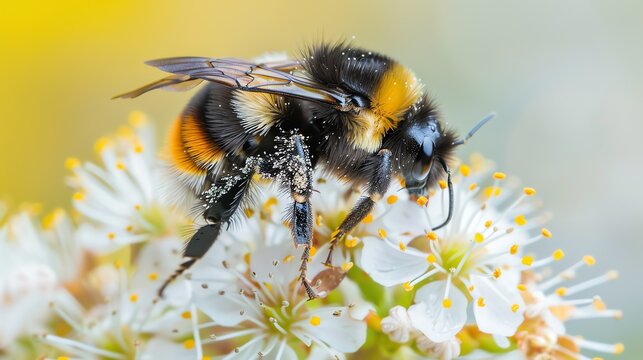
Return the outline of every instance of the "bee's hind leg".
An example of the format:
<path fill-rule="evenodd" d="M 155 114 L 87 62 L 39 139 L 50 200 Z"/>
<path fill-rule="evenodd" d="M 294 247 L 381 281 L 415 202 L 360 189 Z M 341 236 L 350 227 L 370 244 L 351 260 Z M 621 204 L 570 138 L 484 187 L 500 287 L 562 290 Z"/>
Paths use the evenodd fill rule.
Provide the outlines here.
<path fill-rule="evenodd" d="M 217 239 L 221 232 L 223 225 L 229 221 L 239 206 L 250 184 L 253 173 L 248 171 L 236 171 L 232 175 L 222 177 L 213 184 L 211 188 L 202 195 L 206 202 L 206 206 L 202 216 L 209 223 L 201 227 L 190 239 L 186 244 L 183 252 L 183 256 L 187 260 L 180 264 L 176 271 L 162 284 L 158 291 L 158 296 L 162 298 L 166 287 L 204 256 Z"/>
<path fill-rule="evenodd" d="M 375 204 L 386 192 L 390 184 L 392 173 L 391 152 L 386 149 L 382 149 L 376 155 L 372 155 L 371 164 L 365 167 L 371 173 L 366 176 L 368 180 L 367 187 L 367 196 L 361 197 L 340 225 L 337 230 L 333 232 L 327 257 L 323 264 L 332 268 L 332 257 L 334 249 L 339 239 L 349 232 L 363 220 L 372 210 Z"/>

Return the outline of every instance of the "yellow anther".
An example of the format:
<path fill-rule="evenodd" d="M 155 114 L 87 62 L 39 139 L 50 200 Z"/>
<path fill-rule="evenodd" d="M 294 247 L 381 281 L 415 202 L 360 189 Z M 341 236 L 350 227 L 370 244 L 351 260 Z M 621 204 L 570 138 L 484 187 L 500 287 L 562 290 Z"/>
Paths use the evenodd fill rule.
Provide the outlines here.
<path fill-rule="evenodd" d="M 183 342 L 183 345 L 185 349 L 190 350 L 194 348 L 195 346 L 195 341 L 192 339 L 188 339 Z"/>
<path fill-rule="evenodd" d="M 476 302 L 479 307 L 485 307 L 486 305 L 485 301 L 483 297 L 479 297 L 481 298 L 478 298 Z"/>
<path fill-rule="evenodd" d="M 485 197 L 490 198 L 492 195 L 493 193 L 493 196 L 498 197 L 501 193 L 501 188 L 499 187 L 490 187 L 492 186 L 485 188 L 484 192 L 485 196 Z"/>
<path fill-rule="evenodd" d="M 80 192 L 77 192 L 73 194 L 72 198 L 76 201 L 81 201 L 85 199 L 85 197 L 84 193 Z"/>
<path fill-rule="evenodd" d="M 345 240 L 345 246 L 348 248 L 354 248 L 358 243 L 359 239 L 354 237 L 348 238 L 348 236 Z"/>
<path fill-rule="evenodd" d="M 272 284 L 267 282 L 264 282 L 262 283 L 268 292 L 273 292 L 273 288 Z"/>
<path fill-rule="evenodd" d="M 81 161 L 80 160 L 76 158 L 70 157 L 65 160 L 65 165 L 66 169 L 71 170 L 72 170 L 80 166 L 81 165 Z"/>
<path fill-rule="evenodd" d="M 461 174 L 466 177 L 469 176 L 470 172 L 470 167 L 468 165 L 464 164 L 461 164 L 459 168 Z"/>
<path fill-rule="evenodd" d="M 477 232 L 476 234 L 475 232 L 474 238 L 475 242 L 480 243 L 484 241 L 484 237 L 481 233 Z"/>
<path fill-rule="evenodd" d="M 316 252 L 317 252 L 317 248 L 315 246 L 311 246 L 310 251 L 310 256 L 315 256 Z"/>
<path fill-rule="evenodd" d="M 555 292 L 556 294 L 561 297 L 565 296 L 567 292 L 567 288 L 563 287 L 560 287 L 555 290 Z"/>
<path fill-rule="evenodd" d="M 598 311 L 602 311 L 606 309 L 606 305 L 600 298 L 596 297 L 593 302 L 593 304 L 594 308 Z"/>
<path fill-rule="evenodd" d="M 427 239 L 431 240 L 433 241 L 438 239 L 438 237 L 436 233 L 432 231 L 426 234 Z"/>
<path fill-rule="evenodd" d="M 515 244 L 510 247 L 510 253 L 511 255 L 515 255 L 518 251 L 518 246 L 519 245 Z"/>
<path fill-rule="evenodd" d="M 246 252 L 243 256 L 243 259 L 245 263 L 249 265 L 250 264 L 251 256 L 250 252 Z"/>
<path fill-rule="evenodd" d="M 400 177 L 399 182 L 401 187 L 404 188 L 406 187 L 406 184 L 405 179 L 401 178 Z"/>
<path fill-rule="evenodd" d="M 313 326 L 319 326 L 321 322 L 321 321 L 320 317 L 316 316 L 312 316 L 309 322 Z"/>
<path fill-rule="evenodd" d="M 400 241 L 398 244 L 399 248 L 401 251 L 405 251 L 406 249 L 406 244 L 404 242 Z"/>
<path fill-rule="evenodd" d="M 515 218 L 515 223 L 519 226 L 524 226 L 527 222 L 524 216 L 525 215 L 520 215 Z"/>
<path fill-rule="evenodd" d="M 452 303 L 451 299 L 447 298 L 445 298 L 442 303 L 443 307 L 447 309 L 451 308 L 452 304 Z"/>
<path fill-rule="evenodd" d="M 513 304 L 511 307 L 512 312 L 516 313 L 520 308 L 521 307 L 517 304 Z"/>
<path fill-rule="evenodd" d="M 70 358 L 65 356 L 60 356 L 56 358 L 58 359 L 56 360 L 70 360 Z"/>
<path fill-rule="evenodd" d="M 493 178 L 497 180 L 501 180 L 505 178 L 506 178 L 506 174 L 502 172 L 494 172 L 492 176 Z"/>
<path fill-rule="evenodd" d="M 614 345 L 614 353 L 618 355 L 618 354 L 622 354 L 624 350 L 624 345 L 622 343 L 618 343 Z"/>
<path fill-rule="evenodd" d="M 493 272 L 493 277 L 497 279 L 502 275 L 502 270 L 500 268 L 496 268 Z"/>
<path fill-rule="evenodd" d="M 439 180 L 438 183 L 440 188 L 443 190 L 447 188 L 447 183 L 443 180 Z"/>
<path fill-rule="evenodd" d="M 323 223 L 323 217 L 320 213 L 318 216 L 317 214 L 316 221 L 316 225 L 319 227 L 321 227 Z"/>
<path fill-rule="evenodd" d="M 125 230 L 128 232 L 131 232 L 133 230 L 133 226 L 131 225 L 127 225 L 129 226 L 126 226 Z"/>
<path fill-rule="evenodd" d="M 485 228 L 490 228 L 493 223 L 491 220 L 487 220 L 484 224 Z"/>
<path fill-rule="evenodd" d="M 204 356 L 200 359 L 203 360 L 211 360 L 211 357 L 207 356 Z"/>
<path fill-rule="evenodd" d="M 189 311 L 185 311 L 181 313 L 181 317 L 184 319 L 191 319 L 192 317 L 192 313 Z"/>
<path fill-rule="evenodd" d="M 152 281 L 154 281 L 158 279 L 158 274 L 155 272 L 151 272 L 153 273 L 148 274 L 148 279 Z"/>
<path fill-rule="evenodd" d="M 536 190 L 534 188 L 530 187 L 525 187 L 523 190 L 524 194 L 527 196 L 532 196 L 536 194 Z"/>
<path fill-rule="evenodd" d="M 408 292 L 412 291 L 414 287 L 414 285 L 410 284 L 410 282 L 406 281 L 403 285 L 404 290 Z"/>
<path fill-rule="evenodd" d="M 553 252 L 552 256 L 554 260 L 558 261 L 564 258 L 565 255 L 563 250 L 562 249 L 558 249 Z"/>
<path fill-rule="evenodd" d="M 140 111 L 131 111 L 129 115 L 128 120 L 131 125 L 137 127 L 139 127 L 145 124 L 147 120 L 146 114 Z"/>
<path fill-rule="evenodd" d="M 110 240 L 114 240 L 115 238 L 115 234 L 112 232 L 111 232 L 107 234 L 108 239 Z"/>
<path fill-rule="evenodd" d="M 387 232 L 383 229 L 380 228 L 378 231 L 378 233 L 380 237 L 380 238 L 385 239 L 387 236 Z"/>
<path fill-rule="evenodd" d="M 468 189 L 471 191 L 475 190 L 478 187 L 477 183 L 473 183 L 469 185 Z"/>
<path fill-rule="evenodd" d="M 608 280 L 614 280 L 618 278 L 618 272 L 614 270 L 612 270 L 607 273 Z"/>
<path fill-rule="evenodd" d="M 531 266 L 534 261 L 534 258 L 532 256 L 526 255 L 528 256 L 524 256 L 521 261 L 522 263 L 523 264 L 527 266 Z"/>
<path fill-rule="evenodd" d="M 57 208 L 43 218 L 42 223 L 42 227 L 45 229 L 52 229 L 59 221 L 61 219 L 65 216 L 65 211 L 59 208 Z"/>
<path fill-rule="evenodd" d="M 583 262 L 589 266 L 591 266 L 595 265 L 596 261 L 594 257 L 590 255 L 587 255 L 583 257 Z"/>
<path fill-rule="evenodd" d="M 389 197 L 388 195 L 386 202 L 390 205 L 395 204 L 398 200 L 398 196 L 394 195 L 390 195 Z"/>
<path fill-rule="evenodd" d="M 522 284 L 519 284 L 517 287 L 518 290 L 521 291 L 526 291 L 527 289 L 526 285 Z"/>
<path fill-rule="evenodd" d="M 542 228 L 541 231 L 542 236 L 544 236 L 546 238 L 550 238 L 552 237 L 552 233 L 546 228 Z"/>
<path fill-rule="evenodd" d="M 278 199 L 275 197 L 270 197 L 263 203 L 262 208 L 262 209 L 266 211 L 270 211 L 272 207 L 278 203 Z"/>
<path fill-rule="evenodd" d="M 129 298 L 130 302 L 132 302 L 133 303 L 138 301 L 138 295 L 136 293 L 132 293 L 134 294 L 131 294 Z"/>
<path fill-rule="evenodd" d="M 430 264 L 434 264 L 437 260 L 436 256 L 432 253 L 430 253 L 426 258 L 426 259 Z"/>
<path fill-rule="evenodd" d="M 424 196 L 420 196 L 416 201 L 416 202 L 419 206 L 423 207 L 428 203 L 428 199 Z"/>
<path fill-rule="evenodd" d="M 471 294 L 475 289 L 475 286 L 471 285 L 468 289 Z"/>
<path fill-rule="evenodd" d="M 95 144 L 95 151 L 99 153 L 103 152 L 106 149 L 110 146 L 111 146 L 111 141 L 109 138 L 103 137 L 97 140 Z"/>
<path fill-rule="evenodd" d="M 288 263 L 294 259 L 295 258 L 294 255 L 287 255 L 283 258 L 283 262 L 286 263 Z"/>
<path fill-rule="evenodd" d="M 136 204 L 134 207 L 134 208 L 136 211 L 140 211 L 142 208 L 143 207 L 139 204 Z"/>
<path fill-rule="evenodd" d="M 352 262 L 344 262 L 342 266 L 343 271 L 346 272 L 350 270 L 353 267 L 354 263 Z"/>
<path fill-rule="evenodd" d="M 244 213 L 247 218 L 251 218 L 254 215 L 255 211 L 251 208 L 245 208 L 244 211 Z"/>
<path fill-rule="evenodd" d="M 367 224 L 371 223 L 373 220 L 373 216 L 370 212 L 362 221 L 362 223 Z"/>

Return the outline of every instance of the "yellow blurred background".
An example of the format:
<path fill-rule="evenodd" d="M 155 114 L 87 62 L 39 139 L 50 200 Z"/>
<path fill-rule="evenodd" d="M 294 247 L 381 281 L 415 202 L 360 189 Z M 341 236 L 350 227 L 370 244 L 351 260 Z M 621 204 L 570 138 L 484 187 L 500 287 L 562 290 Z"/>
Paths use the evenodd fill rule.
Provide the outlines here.
<path fill-rule="evenodd" d="M 268 51 L 296 52 L 302 45 L 322 39 L 354 39 L 356 45 L 388 54 L 415 70 L 438 100 L 450 125 L 463 132 L 488 111 L 498 111 L 498 117 L 461 150 L 461 156 L 477 150 L 496 160 L 499 169 L 521 177 L 529 186 L 534 186 L 554 216 L 551 226 L 557 240 L 551 247 L 563 246 L 571 258 L 593 253 L 604 268 L 617 268 L 622 278 L 599 289 L 607 303 L 626 312 L 622 322 L 596 321 L 575 324 L 590 339 L 626 343 L 624 358 L 636 358 L 643 353 L 642 332 L 643 272 L 639 261 L 643 252 L 643 159 L 643 66 L 643 3 L 634 1 L 613 2 L 588 0 L 521 2 L 507 0 L 455 2 L 435 1 L 333 1 L 315 2 L 182 0 L 174 1 L 75 0 L 43 1 L 3 1 L 0 5 L 0 96 L 2 107 L 0 126 L 0 191 L 14 206 L 27 201 L 43 202 L 46 209 L 69 204 L 70 191 L 64 186 L 64 160 L 70 156 L 94 160 L 93 143 L 99 137 L 114 131 L 134 109 L 146 112 L 163 131 L 192 94 L 155 92 L 134 100 L 110 100 L 111 96 L 157 79 L 161 73 L 142 64 L 145 59 L 185 55 L 253 57 Z"/>

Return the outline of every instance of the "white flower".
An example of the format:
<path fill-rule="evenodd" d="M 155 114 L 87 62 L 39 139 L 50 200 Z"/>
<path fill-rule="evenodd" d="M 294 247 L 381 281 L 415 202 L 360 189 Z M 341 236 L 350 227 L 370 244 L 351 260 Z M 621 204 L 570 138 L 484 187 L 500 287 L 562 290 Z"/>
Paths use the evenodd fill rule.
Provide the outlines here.
<path fill-rule="evenodd" d="M 621 343 L 609 344 L 592 341 L 579 337 L 573 336 L 567 333 L 565 323 L 569 321 L 604 318 L 613 318 L 620 319 L 623 313 L 619 310 L 608 309 L 600 297 L 596 296 L 582 298 L 570 298 L 571 296 L 617 278 L 617 272 L 611 271 L 597 277 L 566 287 L 565 283 L 575 279 L 578 269 L 584 266 L 592 266 L 596 263 L 594 257 L 588 255 L 568 268 L 546 279 L 531 272 L 524 272 L 523 277 L 523 283 L 520 287 L 527 306 L 525 313 L 526 320 L 520 327 L 516 335 L 518 347 L 528 359 L 550 356 L 555 357 L 568 357 L 586 359 L 580 352 L 586 350 L 611 354 L 620 354 L 625 349 Z"/>
<path fill-rule="evenodd" d="M 377 282 L 385 286 L 403 284 L 408 292 L 416 286 L 424 284 L 415 295 L 415 304 L 408 310 L 413 324 L 434 342 L 442 342 L 454 336 L 466 324 L 468 303 L 474 303 L 473 310 L 478 328 L 484 332 L 496 335 L 499 342 L 506 343 L 505 337 L 513 335 L 523 319 L 524 303 L 517 289 L 521 270 L 543 266 L 564 256 L 560 249 L 550 257 L 536 262 L 531 256 L 520 257 L 525 246 L 552 235 L 548 230 L 543 228 L 538 235 L 530 235 L 533 229 L 543 222 L 542 216 L 533 213 L 535 206 L 528 201 L 535 192 L 532 188 L 524 188 L 521 195 L 515 198 L 500 184 L 506 176 L 502 173 L 492 173 L 492 185 L 481 190 L 479 183 L 487 173 L 473 170 L 463 163 L 455 179 L 454 190 L 455 206 L 453 220 L 441 230 L 433 231 L 431 226 L 446 218 L 448 202 L 446 183 L 441 182 L 439 192 L 431 195 L 430 200 L 421 196 L 415 204 L 409 200 L 400 201 L 392 206 L 401 208 L 395 216 L 393 211 L 388 215 L 393 225 L 377 236 L 365 236 L 361 262 L 362 267 Z M 391 234 L 410 233 L 410 237 L 399 237 Z M 473 169 L 482 167 L 474 163 Z"/>
<path fill-rule="evenodd" d="M 66 161 L 66 166 L 72 173 L 68 182 L 77 192 L 72 196 L 75 209 L 89 221 L 82 224 L 79 230 L 79 237 L 86 247 L 94 251 L 111 251 L 129 244 L 176 235 L 179 225 L 187 223 L 181 213 L 174 210 L 162 199 L 161 192 L 160 170 L 158 164 L 153 128 L 141 113 L 133 113 L 130 118 L 131 127 L 123 127 L 115 137 L 98 139 L 96 149 L 102 161 L 102 167 L 90 162 L 84 163 L 72 157 Z"/>
<path fill-rule="evenodd" d="M 0 230 L 0 320 L 0 349 L 12 344 L 18 337 L 44 330 L 45 321 L 50 317 L 49 302 L 57 298 L 65 283 L 75 277 L 82 263 L 81 254 L 73 240 L 74 229 L 69 219 L 62 210 L 56 210 L 44 219 L 42 228 L 36 225 L 32 216 L 24 212 L 9 218 Z"/>
<path fill-rule="evenodd" d="M 194 270 L 193 277 L 195 284 L 195 301 L 199 309 L 212 319 L 212 323 L 202 324 L 201 328 L 210 328 L 210 339 L 204 340 L 204 344 L 229 341 L 236 346 L 229 356 L 232 360 L 253 358 L 261 354 L 264 358 L 279 359 L 297 359 L 295 350 L 303 345 L 307 348 L 319 347 L 332 357 L 341 357 L 343 353 L 355 352 L 364 343 L 366 335 L 366 323 L 350 316 L 348 306 L 310 306 L 298 278 L 299 261 L 302 251 L 293 249 L 291 241 L 278 244 L 260 248 L 250 253 L 246 271 L 233 260 L 226 260 L 224 265 L 212 264 Z M 312 269 L 309 273 L 315 285 L 321 279 L 321 286 L 335 286 L 337 271 L 318 267 L 319 271 Z M 224 286 L 220 279 L 231 281 Z M 321 261 L 313 256 L 312 262 Z M 208 257 L 201 262 L 209 262 Z"/>
<path fill-rule="evenodd" d="M 397 305 L 389 310 L 389 315 L 381 320 L 381 328 L 383 333 L 387 334 L 392 341 L 400 343 L 405 343 L 409 341 L 411 337 L 411 333 L 414 329 L 406 309 L 404 307 Z"/>
<path fill-rule="evenodd" d="M 94 269 L 86 278 L 90 286 L 84 294 L 78 294 L 84 299 L 107 299 L 86 307 L 69 293 L 56 299 L 51 306 L 54 310 L 72 329 L 71 333 L 60 335 L 54 332 L 43 335 L 42 341 L 58 349 L 59 354 L 68 357 L 96 359 L 153 359 L 158 358 L 193 359 L 197 357 L 196 341 L 193 334 L 197 333 L 196 308 L 190 309 L 188 297 L 181 295 L 185 293 L 169 289 L 166 300 L 158 299 L 156 293 L 160 282 L 174 270 L 180 259 L 176 255 L 176 242 L 168 240 L 151 243 L 142 249 L 135 266 L 137 270 L 131 275 L 119 261 L 113 265 L 103 265 Z M 187 336 L 187 341 L 178 341 Z"/>

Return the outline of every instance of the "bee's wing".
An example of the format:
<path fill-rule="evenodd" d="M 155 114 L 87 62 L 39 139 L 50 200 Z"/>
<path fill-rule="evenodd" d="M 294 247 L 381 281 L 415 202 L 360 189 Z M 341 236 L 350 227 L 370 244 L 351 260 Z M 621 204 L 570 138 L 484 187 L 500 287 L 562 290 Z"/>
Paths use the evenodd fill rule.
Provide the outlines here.
<path fill-rule="evenodd" d="M 132 98 L 154 89 L 163 88 L 178 90 L 194 87 L 203 80 L 215 82 L 246 91 L 271 93 L 293 97 L 332 105 L 341 110 L 349 110 L 350 106 L 350 95 L 338 89 L 330 89 L 303 76 L 292 74 L 298 67 L 298 62 L 291 60 L 279 61 L 261 64 L 257 64 L 243 60 L 230 58 L 222 59 L 199 57 L 176 57 L 149 61 L 145 63 L 173 74 L 172 75 L 127 93 L 114 97 L 118 98 Z"/>

